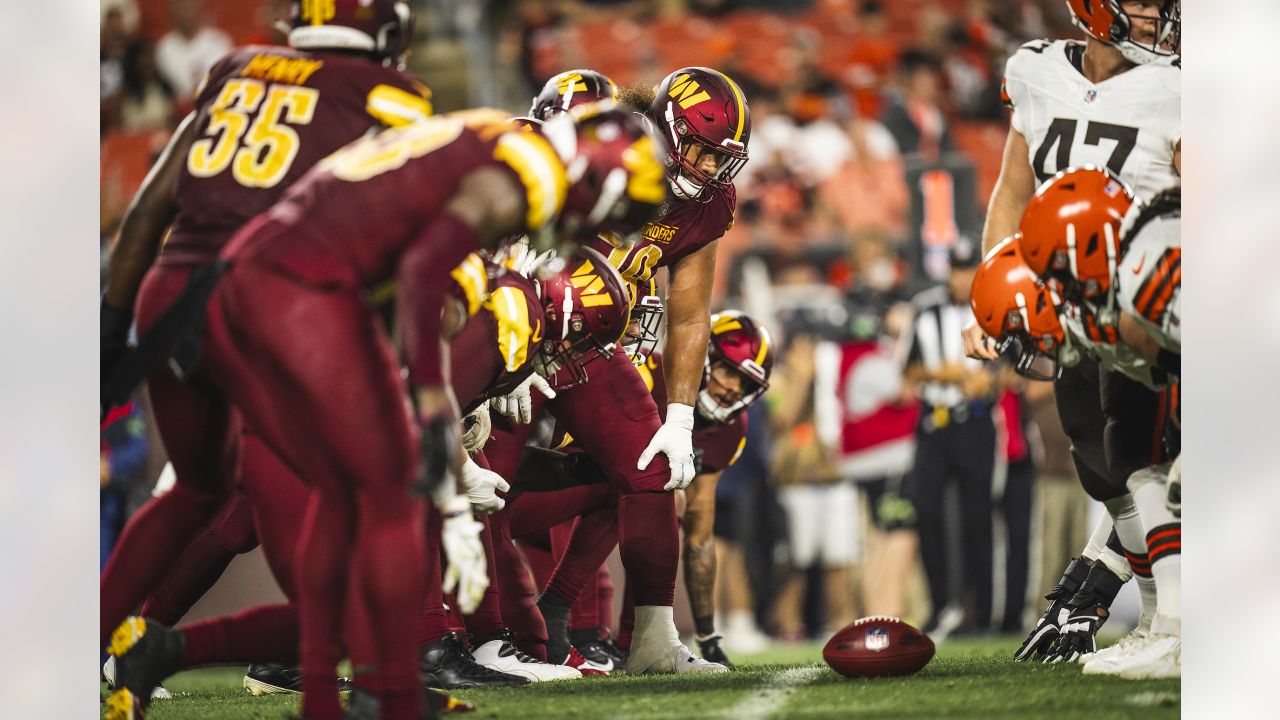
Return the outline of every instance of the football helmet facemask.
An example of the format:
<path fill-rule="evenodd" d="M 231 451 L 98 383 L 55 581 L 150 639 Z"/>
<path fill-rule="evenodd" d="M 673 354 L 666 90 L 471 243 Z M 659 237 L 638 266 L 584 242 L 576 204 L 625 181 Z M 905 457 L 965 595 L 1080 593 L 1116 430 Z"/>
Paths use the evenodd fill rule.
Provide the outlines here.
<path fill-rule="evenodd" d="M 671 186 L 677 197 L 709 202 L 714 190 L 727 188 L 747 161 L 751 124 L 750 112 L 743 92 L 735 82 L 719 71 L 702 67 L 686 67 L 671 73 L 656 88 L 654 100 L 645 115 L 658 128 L 669 145 L 666 167 Z"/>
<path fill-rule="evenodd" d="M 625 282 L 603 255 L 590 248 L 581 247 L 567 260 L 553 259 L 534 271 L 539 297 L 544 308 L 545 332 L 534 369 L 547 380 L 555 390 L 570 389 L 587 381 L 586 365 L 596 356 L 609 358 L 626 329 L 628 314 L 628 292 Z"/>
<path fill-rule="evenodd" d="M 1180 0 L 1161 0 L 1149 4 L 1156 8 L 1156 16 L 1131 14 L 1124 10 L 1122 0 L 1067 0 L 1067 5 L 1074 23 L 1091 37 L 1115 47 L 1132 63 L 1145 64 L 1159 59 L 1177 56 L 1180 52 Z M 1141 36 L 1147 32 L 1135 28 L 1135 22 L 1154 21 L 1155 27 L 1149 38 Z"/>
<path fill-rule="evenodd" d="M 1019 244 L 1022 257 L 1034 273 L 1051 285 L 1062 288 L 1061 294 L 1072 303 L 1103 301 L 1112 288 L 1112 279 L 1119 261 L 1120 227 L 1126 215 L 1137 200 L 1127 185 L 1108 170 L 1091 164 L 1061 171 L 1038 189 L 1028 204 L 1021 219 Z"/>
<path fill-rule="evenodd" d="M 726 422 L 753 403 L 767 390 L 774 360 L 773 344 L 768 330 L 741 311 L 730 310 L 712 315 L 710 338 L 702 383 L 698 394 L 697 409 L 703 417 L 714 422 Z M 731 394 L 711 392 L 711 385 L 726 386 L 722 378 L 725 371 L 739 376 L 741 391 L 736 398 L 727 402 L 720 395 Z"/>

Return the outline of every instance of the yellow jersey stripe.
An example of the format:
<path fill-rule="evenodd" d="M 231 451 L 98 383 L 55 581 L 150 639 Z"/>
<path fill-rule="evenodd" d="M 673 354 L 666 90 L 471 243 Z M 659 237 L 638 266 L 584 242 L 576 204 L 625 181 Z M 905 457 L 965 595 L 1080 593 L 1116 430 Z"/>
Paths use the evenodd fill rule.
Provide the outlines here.
<path fill-rule="evenodd" d="M 723 77 L 733 91 L 736 102 L 738 121 L 734 137 L 734 141 L 740 141 L 744 127 L 745 119 L 745 101 L 741 91 L 735 82 L 722 72 L 715 71 Z"/>
<path fill-rule="evenodd" d="M 525 222 L 529 230 L 538 230 L 555 218 L 562 208 L 567 193 L 568 183 L 563 165 L 548 142 L 537 134 L 508 132 L 499 139 L 494 151 L 494 157 L 511 167 L 517 174 L 525 187 L 528 210 Z"/>
<path fill-rule="evenodd" d="M 524 295 L 513 287 L 501 287 L 494 291 L 485 303 L 485 307 L 490 311 L 496 320 L 498 348 L 503 358 L 506 371 L 514 372 L 524 365 L 529 353 L 532 330 L 529 323 L 528 308 Z"/>
<path fill-rule="evenodd" d="M 365 112 L 389 127 L 397 127 L 424 120 L 432 115 L 432 104 L 422 97 L 388 85 L 380 84 L 368 93 Z"/>
<path fill-rule="evenodd" d="M 488 293 L 488 279 L 483 262 L 477 254 L 473 253 L 467 256 L 462 263 L 451 272 L 451 277 L 462 289 L 467 302 L 467 314 L 470 318 L 476 313 Z"/>

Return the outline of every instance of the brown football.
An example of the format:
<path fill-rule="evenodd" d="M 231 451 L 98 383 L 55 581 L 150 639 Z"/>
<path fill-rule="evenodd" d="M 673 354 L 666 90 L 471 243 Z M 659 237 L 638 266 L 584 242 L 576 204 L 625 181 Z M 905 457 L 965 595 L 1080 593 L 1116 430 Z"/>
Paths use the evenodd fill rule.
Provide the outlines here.
<path fill-rule="evenodd" d="M 849 678 L 899 676 L 914 674 L 925 667 L 935 654 L 935 646 L 931 639 L 922 632 L 897 618 L 885 616 L 873 616 L 860 619 L 843 628 L 830 639 L 823 650 L 823 659 L 837 672 Z"/>

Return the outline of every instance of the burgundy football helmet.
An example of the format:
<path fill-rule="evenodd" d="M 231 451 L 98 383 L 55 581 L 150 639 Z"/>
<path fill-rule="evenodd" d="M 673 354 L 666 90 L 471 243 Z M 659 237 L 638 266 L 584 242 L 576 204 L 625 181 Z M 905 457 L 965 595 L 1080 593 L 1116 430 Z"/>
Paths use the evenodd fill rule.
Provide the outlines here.
<path fill-rule="evenodd" d="M 542 123 L 537 129 L 553 146 L 564 163 L 569 187 L 556 229 L 567 238 L 584 241 L 604 232 L 628 236 L 656 217 L 667 196 L 663 173 L 664 146 L 634 114 L 617 109 L 611 100 L 577 106 Z"/>
<path fill-rule="evenodd" d="M 698 394 L 697 409 L 704 418 L 716 422 L 725 422 L 745 409 L 766 391 L 774 360 L 774 350 L 771 337 L 767 330 L 741 311 L 729 310 L 712 315 L 710 337 L 702 384 Z M 724 371 L 737 373 L 741 380 L 742 393 L 736 399 L 726 404 L 710 390 L 710 384 L 723 384 L 716 375 Z"/>
<path fill-rule="evenodd" d="M 300 49 L 337 49 L 369 52 L 386 63 L 402 66 L 412 41 L 413 19 L 410 3 L 400 0 L 292 0 L 288 36 L 289 46 Z"/>
<path fill-rule="evenodd" d="M 625 282 L 603 255 L 591 248 L 581 247 L 567 260 L 553 260 L 534 273 L 544 310 L 545 329 L 536 369 L 557 390 L 574 387 L 587 381 L 586 365 L 597 355 L 608 359 L 627 328 L 628 308 L 628 290 Z"/>
<path fill-rule="evenodd" d="M 615 83 L 605 75 L 590 69 L 577 69 L 559 73 L 548 80 L 540 91 L 533 99 L 529 112 L 529 116 L 540 121 L 544 121 L 555 115 L 567 112 L 578 105 L 605 100 L 616 100 L 618 91 Z"/>
<path fill-rule="evenodd" d="M 657 87 L 655 97 L 646 115 L 660 130 L 668 144 L 667 175 L 677 197 L 709 201 L 714 189 L 726 189 L 747 161 L 751 122 L 747 101 L 740 87 L 726 75 L 710 68 L 686 67 L 671 73 Z M 710 172 L 706 161 L 708 154 L 715 159 L 715 167 Z"/>

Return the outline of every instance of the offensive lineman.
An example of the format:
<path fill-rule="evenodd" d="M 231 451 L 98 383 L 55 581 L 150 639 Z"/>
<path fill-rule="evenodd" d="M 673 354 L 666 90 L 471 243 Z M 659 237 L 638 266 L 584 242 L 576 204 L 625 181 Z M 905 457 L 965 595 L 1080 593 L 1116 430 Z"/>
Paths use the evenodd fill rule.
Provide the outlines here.
<path fill-rule="evenodd" d="M 1180 0 L 1066 0 L 1074 22 L 1087 34 L 1086 41 L 1035 41 L 1025 44 L 1008 61 L 1001 98 L 1014 109 L 999 178 L 990 201 L 983 236 L 984 253 L 1017 230 L 1022 214 L 1037 186 L 1070 166 L 1090 163 L 1110 169 L 1144 199 L 1179 181 L 1181 140 L 1180 113 Z M 1137 459 L 1142 448 L 1149 448 L 1151 420 L 1159 413 L 1159 397 L 1110 372 L 1099 372 L 1089 360 L 1066 370 L 1054 384 L 1059 413 L 1073 445 L 1073 455 L 1084 489 L 1107 505 L 1117 531 L 1109 540 L 1090 543 L 1090 555 L 1069 567 L 1056 591 L 1051 614 L 1071 603 L 1083 609 L 1106 608 L 1123 578 L 1136 571 L 1125 557 L 1137 561 L 1145 626 L 1155 611 L 1155 586 L 1145 569 L 1146 541 L 1126 484 L 1129 474 L 1147 464 Z M 1086 629 L 1071 638 L 1060 638 L 1048 614 L 1015 655 L 1020 659 L 1033 655 L 1071 658 L 1092 650 L 1093 636 L 1101 622 L 1076 624 Z M 975 323 L 964 330 L 964 351 L 972 358 L 996 360 L 996 346 Z"/>

